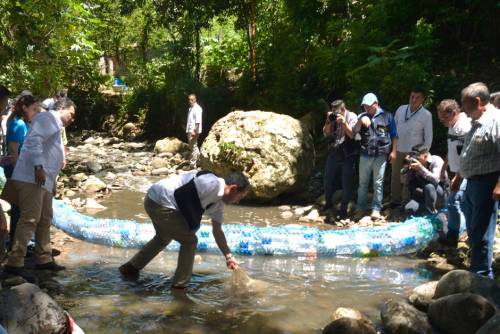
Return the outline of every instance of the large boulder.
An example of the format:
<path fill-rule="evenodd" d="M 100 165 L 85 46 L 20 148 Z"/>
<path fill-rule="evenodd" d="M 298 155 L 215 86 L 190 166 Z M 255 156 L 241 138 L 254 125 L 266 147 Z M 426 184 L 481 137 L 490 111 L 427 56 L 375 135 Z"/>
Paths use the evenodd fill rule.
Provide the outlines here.
<path fill-rule="evenodd" d="M 6 290 L 2 290 L 0 294 L 0 324 L 6 329 L 9 334 L 18 334 L 35 333 L 39 334 L 66 333 L 68 329 L 68 319 L 63 309 L 49 296 L 40 290 L 35 284 L 25 283 Z"/>
<path fill-rule="evenodd" d="M 440 279 L 435 292 L 434 299 L 437 299 L 446 296 L 459 293 L 472 293 L 480 295 L 494 303 L 497 307 L 500 306 L 500 286 L 495 281 L 483 276 L 463 270 L 455 270 L 446 274 Z"/>
<path fill-rule="evenodd" d="M 500 333 L 500 313 L 497 313 L 497 314 L 489 319 L 476 333 L 477 334 L 495 334 Z"/>
<path fill-rule="evenodd" d="M 392 334 L 423 334 L 432 333 L 432 329 L 428 321 L 427 316 L 425 313 L 418 310 L 406 302 L 387 301 L 381 309 L 381 317 L 383 325 L 387 333 Z"/>
<path fill-rule="evenodd" d="M 305 184 L 314 167 L 315 152 L 312 137 L 300 121 L 289 116 L 263 111 L 234 111 L 217 121 L 203 143 L 201 151 L 200 164 L 203 168 L 212 170 L 218 174 L 225 175 L 235 170 L 240 170 L 248 176 L 251 184 L 251 193 L 248 198 L 262 200 L 269 200 L 283 193 L 292 192 Z"/>
<path fill-rule="evenodd" d="M 495 307 L 486 299 L 480 295 L 468 293 L 460 293 L 440 298 L 434 302 L 429 306 L 428 315 L 430 323 L 436 328 L 446 333 L 455 334 L 473 334 L 491 318 L 495 313 Z"/>
<path fill-rule="evenodd" d="M 185 143 L 178 139 L 173 137 L 168 137 L 157 141 L 154 148 L 154 152 L 158 154 L 165 153 L 173 153 L 173 154 L 181 152 L 187 150 L 189 146 Z"/>

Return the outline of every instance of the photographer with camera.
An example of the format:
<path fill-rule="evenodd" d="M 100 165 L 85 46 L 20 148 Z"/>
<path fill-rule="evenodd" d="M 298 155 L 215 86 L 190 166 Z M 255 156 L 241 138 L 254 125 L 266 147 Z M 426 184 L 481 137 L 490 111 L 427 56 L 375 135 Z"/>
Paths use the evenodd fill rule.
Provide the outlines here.
<path fill-rule="evenodd" d="M 356 136 L 360 138 L 359 182 L 357 202 L 357 211 L 354 218 L 356 221 L 364 217 L 367 208 L 368 186 L 371 178 L 373 175 L 373 196 L 371 218 L 376 219 L 380 219 L 382 206 L 384 178 L 385 169 L 388 162 L 393 163 L 396 157 L 396 153 L 398 136 L 397 130 L 393 115 L 380 107 L 376 95 L 372 93 L 368 93 L 363 97 L 361 105 L 364 110 L 358 117 L 359 119 L 354 129 Z"/>
<path fill-rule="evenodd" d="M 428 214 L 432 214 L 436 213 L 436 205 L 438 200 L 445 202 L 446 196 L 446 190 L 448 187 L 448 177 L 446 171 L 442 173 L 444 162 L 442 158 L 436 155 L 431 155 L 427 147 L 423 145 L 417 145 L 412 148 L 412 152 L 404 158 L 403 167 L 400 172 L 402 182 L 406 184 L 409 190 L 410 195 L 410 199 L 419 203 L 419 211 Z"/>
<path fill-rule="evenodd" d="M 332 200 L 333 194 L 337 190 L 338 182 L 335 180 L 341 180 L 342 196 L 342 201 L 340 210 L 336 219 L 343 219 L 347 217 L 348 204 L 352 194 L 352 180 L 355 158 L 358 153 L 357 145 L 353 138 L 353 133 L 352 129 L 357 121 L 357 115 L 347 110 L 345 104 L 342 100 L 334 100 L 331 105 L 331 111 L 327 113 L 327 117 L 323 129 L 324 136 L 329 139 L 328 154 L 325 166 L 324 178 L 325 205 L 323 210 L 329 210 L 333 207 Z"/>
<path fill-rule="evenodd" d="M 462 148 L 464 144 L 465 136 L 471 129 L 471 119 L 466 114 L 462 112 L 458 103 L 452 99 L 445 99 L 438 104 L 437 109 L 438 118 L 443 125 L 448 128 L 448 136 L 447 143 L 448 145 L 447 162 L 450 172 L 454 175 L 459 172 L 460 165 L 459 161 Z M 450 191 L 447 202 L 448 218 L 446 237 L 439 240 L 441 243 L 456 247 L 458 242 L 460 227 L 465 225 L 465 219 L 462 208 L 462 201 L 467 182 L 466 180 L 463 180 L 458 191 Z"/>

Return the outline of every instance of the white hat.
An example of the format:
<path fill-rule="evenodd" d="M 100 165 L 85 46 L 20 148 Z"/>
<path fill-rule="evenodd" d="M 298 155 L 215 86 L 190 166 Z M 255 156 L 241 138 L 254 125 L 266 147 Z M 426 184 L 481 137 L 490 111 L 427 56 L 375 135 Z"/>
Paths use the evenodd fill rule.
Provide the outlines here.
<path fill-rule="evenodd" d="M 365 105 L 369 106 L 373 105 L 373 103 L 377 102 L 378 104 L 378 100 L 375 94 L 371 93 L 368 93 L 363 97 L 361 105 Z"/>

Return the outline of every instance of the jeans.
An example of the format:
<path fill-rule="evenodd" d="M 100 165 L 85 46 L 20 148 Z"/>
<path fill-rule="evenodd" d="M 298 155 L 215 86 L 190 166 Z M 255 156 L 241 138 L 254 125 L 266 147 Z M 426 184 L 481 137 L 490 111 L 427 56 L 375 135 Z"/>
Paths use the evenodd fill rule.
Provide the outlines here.
<path fill-rule="evenodd" d="M 424 184 L 422 181 L 420 185 L 410 183 L 409 188 L 410 194 L 412 199 L 420 203 L 420 211 L 424 214 L 435 214 L 436 205 L 438 198 L 443 200 L 443 202 L 446 202 L 446 193 L 441 185 L 435 185 L 431 183 Z"/>
<path fill-rule="evenodd" d="M 465 226 L 465 219 L 462 208 L 463 204 L 463 200 L 464 192 L 466 188 L 467 184 L 467 180 L 463 180 L 461 184 L 458 192 L 450 192 L 447 203 L 448 217 L 448 224 L 447 237 L 452 238 L 458 238 L 460 231 L 461 227 Z"/>
<path fill-rule="evenodd" d="M 463 208 L 471 252 L 471 260 L 470 271 L 479 274 L 493 278 L 492 266 L 494 241 L 496 229 L 496 223 L 498 207 L 498 201 L 494 201 L 492 197 L 492 193 L 498 179 L 499 173 L 492 173 L 484 175 L 474 176 L 467 179 L 467 183 L 464 195 L 464 204 Z"/>
<path fill-rule="evenodd" d="M 359 172 L 359 183 L 357 201 L 357 206 L 358 210 L 367 210 L 367 195 L 370 179 L 373 175 L 373 198 L 372 209 L 376 211 L 380 211 L 382 207 L 384 174 L 387 162 L 387 155 L 383 155 L 372 157 L 372 156 L 360 155 Z"/>
<path fill-rule="evenodd" d="M 335 152 L 331 150 L 328 155 L 325 166 L 324 177 L 325 208 L 329 208 L 332 207 L 332 198 L 336 190 L 339 189 L 338 185 L 340 184 L 342 191 L 342 200 L 340 212 L 342 214 L 346 214 L 347 212 L 348 205 L 352 195 L 352 181 L 355 159 L 355 155 L 339 159 L 335 156 Z"/>

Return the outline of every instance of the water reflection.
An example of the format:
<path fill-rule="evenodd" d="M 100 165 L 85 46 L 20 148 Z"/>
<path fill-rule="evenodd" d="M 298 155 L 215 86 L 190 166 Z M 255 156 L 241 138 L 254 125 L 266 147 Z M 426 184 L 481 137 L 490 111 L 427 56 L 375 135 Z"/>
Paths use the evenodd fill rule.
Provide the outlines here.
<path fill-rule="evenodd" d="M 82 328 L 90 333 L 299 333 L 319 333 L 322 327 L 329 322 L 331 313 L 339 306 L 348 306 L 357 308 L 375 320 L 378 316 L 378 306 L 386 298 L 402 298 L 405 291 L 430 279 L 430 272 L 418 268 L 418 261 L 402 257 L 365 259 L 339 258 L 321 258 L 314 260 L 284 257 L 240 257 L 243 267 L 252 278 L 263 281 L 268 286 L 266 290 L 239 294 L 228 288 L 232 274 L 225 269 L 225 264 L 221 256 L 202 254 L 195 267 L 195 273 L 187 293 L 170 291 L 170 278 L 176 267 L 176 253 L 163 253 L 148 266 L 137 282 L 123 281 L 116 270 L 119 265 L 133 254 L 135 250 L 114 249 L 85 243 L 85 256 L 80 258 L 78 253 L 61 255 L 61 262 L 71 267 L 61 279 L 66 291 L 58 300 L 67 307 Z"/>

